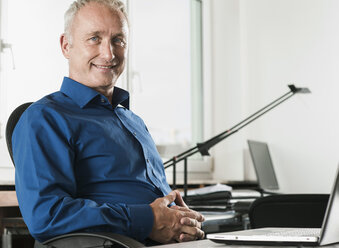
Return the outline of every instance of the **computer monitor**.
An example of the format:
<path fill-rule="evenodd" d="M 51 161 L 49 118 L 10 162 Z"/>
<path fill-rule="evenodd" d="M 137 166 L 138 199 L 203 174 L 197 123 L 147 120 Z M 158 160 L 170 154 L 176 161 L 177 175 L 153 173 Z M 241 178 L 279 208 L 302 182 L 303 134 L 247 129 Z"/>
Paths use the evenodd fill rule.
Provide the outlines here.
<path fill-rule="evenodd" d="M 264 190 L 278 190 L 279 188 L 278 182 L 275 173 L 272 161 L 268 147 L 267 143 L 258 141 L 248 140 L 248 142 L 250 153 L 255 170 L 258 181 L 259 187 Z"/>

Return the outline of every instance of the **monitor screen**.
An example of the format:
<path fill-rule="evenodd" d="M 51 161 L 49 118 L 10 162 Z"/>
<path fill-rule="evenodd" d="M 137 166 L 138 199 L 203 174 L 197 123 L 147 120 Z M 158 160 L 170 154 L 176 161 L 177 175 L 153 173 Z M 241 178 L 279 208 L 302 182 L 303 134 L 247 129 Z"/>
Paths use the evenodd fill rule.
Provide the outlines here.
<path fill-rule="evenodd" d="M 267 143 L 249 140 L 248 141 L 248 142 L 250 153 L 257 177 L 260 188 L 266 190 L 274 190 L 279 189 L 279 188 L 276 176 L 274 170 L 272 160 L 269 151 Z"/>

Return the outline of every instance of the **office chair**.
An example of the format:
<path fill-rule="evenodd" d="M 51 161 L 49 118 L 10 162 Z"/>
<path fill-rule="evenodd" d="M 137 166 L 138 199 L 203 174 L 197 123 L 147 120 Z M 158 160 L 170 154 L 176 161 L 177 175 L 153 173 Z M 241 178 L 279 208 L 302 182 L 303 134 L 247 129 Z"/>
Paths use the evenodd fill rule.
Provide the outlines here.
<path fill-rule="evenodd" d="M 277 194 L 259 198 L 252 203 L 249 210 L 249 216 L 251 228 L 274 227 L 294 227 L 317 228 L 321 227 L 327 206 L 329 195 L 327 194 Z"/>
<path fill-rule="evenodd" d="M 8 150 L 12 161 L 14 166 L 15 166 L 13 158 L 12 145 L 12 135 L 15 127 L 22 114 L 32 103 L 33 102 L 27 102 L 29 103 L 25 103 L 16 108 L 11 114 L 7 122 L 5 134 L 6 134 L 6 141 Z"/>
<path fill-rule="evenodd" d="M 84 247 L 88 248 L 92 247 L 119 248 L 134 248 L 145 247 L 144 245 L 131 238 L 119 234 L 109 233 L 69 233 L 71 234 L 60 235 L 42 243 L 42 244 L 36 241 L 35 246 L 37 248 L 41 247 L 52 248 L 64 248 L 75 247 L 80 248 Z M 13 157 L 12 142 L 12 135 L 15 127 L 20 118 L 23 113 L 33 102 L 29 102 L 21 105 L 14 110 L 11 114 L 7 122 L 6 129 L 6 141 L 9 153 L 12 160 L 14 167 L 15 165 Z"/>

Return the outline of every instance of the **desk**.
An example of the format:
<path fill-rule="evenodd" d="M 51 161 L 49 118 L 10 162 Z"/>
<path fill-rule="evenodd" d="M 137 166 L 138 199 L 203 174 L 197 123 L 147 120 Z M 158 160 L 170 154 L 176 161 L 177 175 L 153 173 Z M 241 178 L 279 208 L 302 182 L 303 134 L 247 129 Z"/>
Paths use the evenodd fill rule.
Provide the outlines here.
<path fill-rule="evenodd" d="M 0 236 L 2 247 L 23 247 L 21 248 L 30 247 L 34 247 L 34 240 L 29 234 L 27 227 L 24 222 L 21 215 L 19 208 L 15 190 L 7 190 L 5 191 L 0 191 Z"/>
<path fill-rule="evenodd" d="M 268 248 L 268 247 L 272 248 L 283 247 L 281 246 L 277 246 L 247 245 L 229 245 L 212 242 L 212 241 L 206 239 L 204 240 L 195 241 L 189 242 L 170 244 L 166 245 L 152 246 L 152 248 L 193 248 L 191 247 L 198 248 L 219 248 L 223 247 L 232 248 Z M 327 245 L 326 248 L 331 247 L 335 248 L 339 248 L 339 244 L 334 244 L 332 245 Z M 284 248 L 293 247 L 301 247 L 296 245 L 294 246 L 283 246 Z"/>
<path fill-rule="evenodd" d="M 171 244 L 166 245 L 152 246 L 152 248 L 193 248 L 191 247 L 198 248 L 223 247 L 226 245 L 222 244 L 218 244 L 209 240 L 205 239 L 205 240 L 194 241 L 188 242 L 179 243 Z M 240 248 L 239 246 L 238 248 Z M 257 248 L 259 248 L 258 246 Z"/>
<path fill-rule="evenodd" d="M 18 228 L 16 227 L 22 228 L 26 228 L 26 226 L 21 217 L 21 214 L 18 205 L 18 203 L 15 191 L 0 191 L 0 234 L 1 236 L 4 232 L 4 228 L 9 227 Z"/>
<path fill-rule="evenodd" d="M 7 207 L 14 206 L 18 207 L 18 203 L 15 191 L 0 191 L 0 207 Z"/>
<path fill-rule="evenodd" d="M 5 229 L 9 228 L 10 229 L 15 229 L 19 228 L 23 229 L 27 229 L 26 225 L 25 224 L 22 219 L 15 191 L 0 191 L 0 235 L 2 235 L 3 234 Z"/>

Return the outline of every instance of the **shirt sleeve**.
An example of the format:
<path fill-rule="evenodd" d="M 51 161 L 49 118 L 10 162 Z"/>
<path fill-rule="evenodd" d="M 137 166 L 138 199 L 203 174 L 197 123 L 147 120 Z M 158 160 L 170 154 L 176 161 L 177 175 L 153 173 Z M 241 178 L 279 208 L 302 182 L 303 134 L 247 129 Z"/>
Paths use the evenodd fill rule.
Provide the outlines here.
<path fill-rule="evenodd" d="M 62 234 L 79 231 L 103 231 L 123 234 L 142 241 L 148 237 L 153 225 L 153 213 L 151 207 L 147 204 L 127 205 L 122 203 L 118 204 L 99 204 L 94 201 L 76 197 L 77 186 L 74 168 L 75 155 L 71 143 L 71 137 L 68 133 L 69 129 L 66 121 L 52 110 L 48 110 L 34 103 L 21 117 L 14 131 L 12 139 L 13 155 L 16 167 L 15 178 L 17 196 L 21 212 L 32 236 L 41 242 Z"/>

